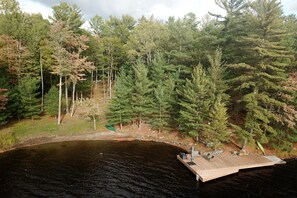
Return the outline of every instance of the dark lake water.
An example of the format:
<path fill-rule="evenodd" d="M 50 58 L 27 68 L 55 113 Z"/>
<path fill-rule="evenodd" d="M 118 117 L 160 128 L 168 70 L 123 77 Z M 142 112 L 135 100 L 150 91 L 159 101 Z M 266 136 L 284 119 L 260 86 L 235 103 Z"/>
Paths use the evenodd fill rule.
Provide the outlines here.
<path fill-rule="evenodd" d="M 207 183 L 195 182 L 195 176 L 182 165 L 176 158 L 176 154 L 182 151 L 181 149 L 161 143 L 145 142 L 84 141 L 73 142 L 55 143 L 20 149 L 0 155 L 0 197 L 96 197 L 211 197 L 297 197 L 297 160 L 289 160 L 286 165 L 280 165 L 269 168 L 264 168 L 246 171 Z"/>

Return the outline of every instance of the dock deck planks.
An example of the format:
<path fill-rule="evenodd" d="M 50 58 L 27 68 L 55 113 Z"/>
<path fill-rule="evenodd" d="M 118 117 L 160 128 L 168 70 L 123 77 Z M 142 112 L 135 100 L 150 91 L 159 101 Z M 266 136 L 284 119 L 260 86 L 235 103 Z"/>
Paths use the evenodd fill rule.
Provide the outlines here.
<path fill-rule="evenodd" d="M 258 167 L 272 166 L 275 165 L 278 158 L 274 156 L 272 157 L 261 156 L 256 154 L 247 156 L 238 156 L 229 154 L 215 155 L 214 159 L 208 160 L 201 156 L 194 157 L 193 161 L 196 165 L 190 165 L 186 162 L 190 162 L 191 156 L 190 154 L 186 154 L 187 158 L 183 160 L 178 154 L 177 159 L 180 161 L 197 176 L 195 177 L 203 182 L 204 182 L 225 176 L 236 173 L 241 169 L 257 168 Z M 281 161 L 283 160 L 278 159 Z"/>

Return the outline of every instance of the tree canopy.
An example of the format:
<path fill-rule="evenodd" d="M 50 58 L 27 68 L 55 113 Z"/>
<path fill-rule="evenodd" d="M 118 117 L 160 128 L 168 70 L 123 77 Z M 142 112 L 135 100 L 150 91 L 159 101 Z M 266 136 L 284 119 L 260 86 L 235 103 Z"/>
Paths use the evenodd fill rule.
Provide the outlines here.
<path fill-rule="evenodd" d="M 285 16 L 282 10 L 281 2 L 277 0 L 215 0 L 216 5 L 225 11 L 225 15 L 212 13 L 200 20 L 191 12 L 180 18 L 170 17 L 163 22 L 151 16 L 138 19 L 125 15 L 120 17 L 112 16 L 105 18 L 97 14 L 89 20 L 90 28 L 86 30 L 81 27 L 85 22 L 81 9 L 76 5 L 63 2 L 53 8 L 53 16 L 46 20 L 39 14 L 24 13 L 16 0 L 0 0 L 0 124 L 4 126 L 15 119 L 35 118 L 47 113 L 57 117 L 60 125 L 63 113 L 73 115 L 78 104 L 78 97 L 93 97 L 94 86 L 102 88 L 103 101 L 108 107 L 106 118 L 110 124 L 119 125 L 121 129 L 124 125 L 136 124 L 140 128 L 144 123 L 159 131 L 180 131 L 183 135 L 198 138 L 217 146 L 229 140 L 232 134 L 243 140 L 243 148 L 250 142 L 266 144 L 288 151 L 297 140 L 297 113 L 296 109 L 297 95 L 296 69 L 297 63 L 297 17 L 293 15 Z M 96 120 L 101 104 L 96 104 L 96 100 L 90 99 L 89 109 L 96 128 Z"/>

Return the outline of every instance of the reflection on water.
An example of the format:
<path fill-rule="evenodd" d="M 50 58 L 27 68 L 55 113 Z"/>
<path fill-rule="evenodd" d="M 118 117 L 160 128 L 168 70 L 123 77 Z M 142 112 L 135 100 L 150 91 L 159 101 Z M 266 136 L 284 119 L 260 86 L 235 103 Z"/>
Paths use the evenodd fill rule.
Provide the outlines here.
<path fill-rule="evenodd" d="M 183 166 L 175 157 L 182 149 L 160 143 L 146 142 L 81 141 L 75 142 L 48 144 L 35 147 L 21 149 L 0 155 L 0 197 L 297 197 L 297 160 L 290 161 L 285 165 L 246 171 L 206 183 L 199 183 L 195 181 L 194 175 Z"/>

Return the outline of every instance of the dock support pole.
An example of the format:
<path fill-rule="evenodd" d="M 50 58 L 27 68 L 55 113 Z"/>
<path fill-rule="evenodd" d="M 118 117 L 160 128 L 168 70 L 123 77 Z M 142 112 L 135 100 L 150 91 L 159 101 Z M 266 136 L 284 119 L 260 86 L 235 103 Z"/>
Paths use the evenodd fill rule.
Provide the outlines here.
<path fill-rule="evenodd" d="M 199 181 L 199 176 L 200 175 L 196 174 L 196 180 Z"/>

